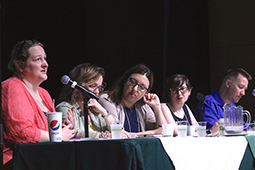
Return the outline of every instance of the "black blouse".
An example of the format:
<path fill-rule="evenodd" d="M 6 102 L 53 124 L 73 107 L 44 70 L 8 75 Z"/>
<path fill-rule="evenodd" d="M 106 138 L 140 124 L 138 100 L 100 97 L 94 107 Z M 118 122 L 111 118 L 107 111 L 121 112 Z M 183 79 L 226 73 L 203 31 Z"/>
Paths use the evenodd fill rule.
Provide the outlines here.
<path fill-rule="evenodd" d="M 166 104 L 170 110 L 173 117 L 175 121 L 182 121 L 187 120 L 189 124 L 189 125 L 193 125 L 192 124 L 188 110 L 185 104 L 184 104 L 182 108 L 183 108 L 184 112 L 184 117 L 182 119 L 176 116 L 171 109 L 168 104 Z"/>

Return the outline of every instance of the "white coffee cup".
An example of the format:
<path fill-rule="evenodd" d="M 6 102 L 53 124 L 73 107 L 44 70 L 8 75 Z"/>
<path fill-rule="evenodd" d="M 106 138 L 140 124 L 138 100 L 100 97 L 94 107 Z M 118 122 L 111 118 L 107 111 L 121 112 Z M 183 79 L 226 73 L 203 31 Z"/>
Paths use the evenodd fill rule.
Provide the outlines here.
<path fill-rule="evenodd" d="M 111 127 L 112 139 L 121 139 L 122 129 L 122 124 L 111 124 Z"/>
<path fill-rule="evenodd" d="M 173 137 L 173 134 L 174 124 L 162 124 L 163 132 L 163 136 L 166 137 Z"/>
<path fill-rule="evenodd" d="M 49 133 L 50 141 L 55 142 L 61 142 L 62 140 L 62 112 L 52 112 L 47 114 L 48 124 Z"/>

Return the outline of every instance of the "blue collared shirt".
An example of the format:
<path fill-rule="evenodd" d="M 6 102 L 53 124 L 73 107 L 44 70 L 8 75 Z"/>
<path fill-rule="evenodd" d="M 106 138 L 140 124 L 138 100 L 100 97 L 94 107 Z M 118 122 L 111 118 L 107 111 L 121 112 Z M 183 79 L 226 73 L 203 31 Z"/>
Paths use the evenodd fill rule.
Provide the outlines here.
<path fill-rule="evenodd" d="M 211 128 L 219 119 L 224 118 L 224 109 L 223 111 L 224 102 L 218 92 L 217 90 L 215 93 L 211 94 L 205 96 L 204 109 L 204 119 L 207 123 L 207 129 L 211 129 Z M 236 106 L 233 102 L 229 103 L 234 106 Z"/>

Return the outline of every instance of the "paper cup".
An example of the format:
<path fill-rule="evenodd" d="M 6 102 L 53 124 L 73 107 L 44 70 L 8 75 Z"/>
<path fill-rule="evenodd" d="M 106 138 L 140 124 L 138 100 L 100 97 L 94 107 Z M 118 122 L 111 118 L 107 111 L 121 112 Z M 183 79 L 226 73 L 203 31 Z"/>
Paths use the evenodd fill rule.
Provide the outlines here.
<path fill-rule="evenodd" d="M 173 134 L 174 124 L 162 124 L 163 132 L 163 136 L 166 137 L 173 137 Z"/>
<path fill-rule="evenodd" d="M 50 141 L 55 142 L 61 142 L 62 140 L 62 112 L 52 112 L 47 114 L 48 122 L 49 133 Z"/>

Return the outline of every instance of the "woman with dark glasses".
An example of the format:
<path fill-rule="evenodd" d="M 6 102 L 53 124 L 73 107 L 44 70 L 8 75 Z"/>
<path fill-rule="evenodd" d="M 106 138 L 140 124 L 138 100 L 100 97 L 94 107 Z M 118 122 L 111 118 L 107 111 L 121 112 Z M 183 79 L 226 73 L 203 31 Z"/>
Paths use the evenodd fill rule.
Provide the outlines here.
<path fill-rule="evenodd" d="M 167 123 L 174 124 L 178 121 L 188 121 L 188 125 L 197 125 L 197 122 L 192 112 L 189 108 L 187 104 L 185 104 L 189 97 L 191 93 L 192 88 L 189 80 L 185 75 L 181 74 L 176 74 L 167 79 L 167 90 L 169 97 L 169 101 L 166 103 L 162 103 L 161 105 L 162 111 L 164 115 L 167 122 Z M 177 136 L 177 128 L 175 125 L 174 131 L 174 135 Z"/>
<path fill-rule="evenodd" d="M 166 122 L 161 110 L 160 105 L 160 101 L 157 95 L 149 92 L 152 86 L 153 82 L 153 74 L 149 68 L 142 64 L 140 64 L 131 68 L 121 76 L 119 80 L 115 84 L 107 93 L 100 96 L 100 100 L 103 107 L 111 114 L 119 120 L 119 123 L 123 124 L 124 130 L 131 133 L 136 134 L 133 136 L 146 135 L 153 135 L 162 133 L 162 128 L 157 128 Z"/>
<path fill-rule="evenodd" d="M 76 89 L 71 88 L 69 85 L 64 85 L 61 92 L 57 103 L 60 103 L 56 106 L 56 110 L 63 113 L 63 120 L 64 122 L 67 116 L 68 109 L 72 109 L 73 111 L 76 132 L 75 137 L 77 138 L 81 138 L 85 137 L 84 116 L 83 102 L 84 102 L 82 93 Z M 71 70 L 69 74 L 70 78 L 75 81 L 82 86 L 97 95 L 104 90 L 105 84 L 103 80 L 105 73 L 104 69 L 95 65 L 88 63 L 83 63 L 78 65 Z M 89 113 L 88 117 L 89 129 L 89 137 L 110 137 L 108 132 L 110 132 L 110 122 L 117 122 L 117 120 L 103 108 L 97 100 L 92 98 L 88 100 Z"/>

